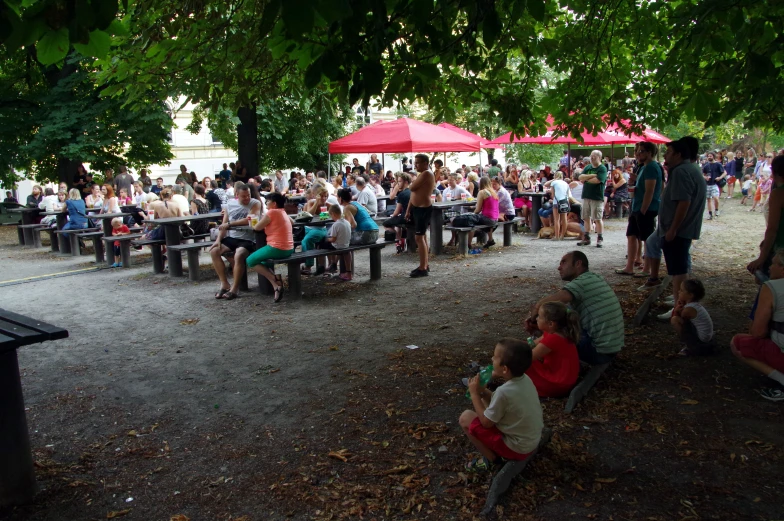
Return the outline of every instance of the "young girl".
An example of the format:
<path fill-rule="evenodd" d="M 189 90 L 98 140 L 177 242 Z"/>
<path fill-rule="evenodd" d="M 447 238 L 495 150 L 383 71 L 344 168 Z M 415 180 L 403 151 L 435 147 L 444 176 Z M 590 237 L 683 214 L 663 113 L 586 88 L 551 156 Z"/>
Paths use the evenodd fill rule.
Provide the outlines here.
<path fill-rule="evenodd" d="M 122 218 L 113 218 L 111 222 L 112 226 L 112 235 L 115 236 L 130 234 L 130 230 L 123 222 Z M 115 241 L 113 244 L 113 248 L 115 263 L 110 267 L 116 268 L 122 268 L 120 241 Z"/>
<path fill-rule="evenodd" d="M 683 356 L 712 354 L 716 348 L 712 319 L 707 311 L 700 303 L 705 294 L 705 288 L 699 280 L 689 279 L 682 283 L 678 296 L 679 300 L 673 311 L 671 322 L 681 341 L 687 345 L 678 353 Z"/>
<path fill-rule="evenodd" d="M 764 209 L 766 205 L 772 188 L 772 177 L 763 175 L 762 182 L 760 183 L 759 190 L 761 192 L 760 201 L 760 206 Z"/>
<path fill-rule="evenodd" d="M 747 198 L 749 200 L 749 195 L 752 183 L 750 175 L 745 175 L 743 179 L 742 188 L 742 196 L 741 205 L 746 205 Z"/>
<path fill-rule="evenodd" d="M 540 397 L 559 397 L 568 394 L 576 383 L 579 373 L 579 360 L 576 344 L 579 340 L 581 332 L 578 313 L 560 302 L 549 302 L 542 305 L 536 318 L 537 326 L 543 333 L 533 350 L 533 363 L 526 373 L 534 383 Z"/>
<path fill-rule="evenodd" d="M 120 188 L 119 192 L 118 201 L 118 206 L 127 206 L 133 204 L 132 200 L 129 195 L 126 188 Z"/>

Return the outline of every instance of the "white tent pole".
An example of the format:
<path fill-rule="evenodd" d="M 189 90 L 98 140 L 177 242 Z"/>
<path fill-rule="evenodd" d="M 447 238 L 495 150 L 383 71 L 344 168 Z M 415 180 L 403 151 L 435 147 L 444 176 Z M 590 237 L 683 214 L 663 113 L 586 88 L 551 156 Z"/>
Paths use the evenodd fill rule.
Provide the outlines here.
<path fill-rule="evenodd" d="M 328 180 L 332 181 L 331 180 L 331 153 L 328 152 Z"/>

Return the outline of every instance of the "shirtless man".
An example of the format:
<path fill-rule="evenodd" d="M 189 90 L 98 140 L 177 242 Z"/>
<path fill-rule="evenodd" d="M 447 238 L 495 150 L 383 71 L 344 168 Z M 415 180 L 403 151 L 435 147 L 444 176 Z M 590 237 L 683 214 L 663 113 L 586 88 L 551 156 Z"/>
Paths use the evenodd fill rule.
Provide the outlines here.
<path fill-rule="evenodd" d="M 429 163 L 429 157 L 424 154 L 416 154 L 414 161 L 414 167 L 418 175 L 409 188 L 411 192 L 411 198 L 406 213 L 406 220 L 413 218 L 415 233 L 415 238 L 418 249 L 419 259 L 419 266 L 410 273 L 410 277 L 418 277 L 429 276 L 429 252 L 425 234 L 431 218 L 432 210 L 431 194 L 435 188 L 435 175 L 428 169 Z"/>

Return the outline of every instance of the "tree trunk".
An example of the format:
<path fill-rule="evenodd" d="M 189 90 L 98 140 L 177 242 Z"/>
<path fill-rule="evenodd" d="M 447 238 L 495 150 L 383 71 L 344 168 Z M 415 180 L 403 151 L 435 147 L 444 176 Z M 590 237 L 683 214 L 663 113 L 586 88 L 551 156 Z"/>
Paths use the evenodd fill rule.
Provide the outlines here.
<path fill-rule="evenodd" d="M 77 167 L 82 161 L 71 160 L 63 157 L 59 157 L 57 166 L 58 182 L 65 182 L 69 189 L 73 187 L 77 173 Z"/>
<path fill-rule="evenodd" d="M 237 126 L 238 148 L 238 153 L 239 159 L 244 167 L 246 167 L 250 176 L 259 175 L 258 154 L 258 135 L 256 106 L 254 102 L 251 107 L 240 107 L 237 113 L 241 123 Z"/>

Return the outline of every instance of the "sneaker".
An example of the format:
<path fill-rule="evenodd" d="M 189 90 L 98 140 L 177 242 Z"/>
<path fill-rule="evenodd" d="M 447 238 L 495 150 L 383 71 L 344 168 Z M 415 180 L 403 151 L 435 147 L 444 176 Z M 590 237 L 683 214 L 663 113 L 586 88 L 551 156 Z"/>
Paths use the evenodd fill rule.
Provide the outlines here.
<path fill-rule="evenodd" d="M 496 245 L 494 244 L 496 244 L 494 240 L 490 240 L 492 241 L 488 241 L 484 246 L 484 248 L 489 248 Z"/>
<path fill-rule="evenodd" d="M 415 278 L 428 276 L 429 274 L 427 270 L 421 270 L 417 268 L 410 273 L 410 277 Z"/>
<path fill-rule="evenodd" d="M 776 402 L 780 401 L 784 401 L 784 391 L 779 389 L 769 388 L 758 391 L 761 396 L 766 399 L 772 401 Z"/>
<path fill-rule="evenodd" d="M 590 236 L 587 233 L 585 236 L 581 241 L 576 244 L 579 246 L 586 246 L 591 244 Z"/>
<path fill-rule="evenodd" d="M 713 215 L 711 214 L 710 213 L 707 219 L 708 220 L 713 220 Z"/>
<path fill-rule="evenodd" d="M 597 239 L 596 246 L 598 248 L 602 248 L 603 238 L 600 234 Z"/>
<path fill-rule="evenodd" d="M 662 321 L 668 321 L 672 318 L 672 314 L 674 309 L 670 309 L 670 310 L 664 313 L 657 316 L 657 320 L 658 319 Z"/>
<path fill-rule="evenodd" d="M 331 264 L 326 270 L 328 273 L 333 274 L 337 273 L 338 269 L 338 268 L 337 264 Z"/>
<path fill-rule="evenodd" d="M 716 210 L 715 215 L 717 217 L 721 216 L 720 215 L 720 211 L 718 210 Z"/>
<path fill-rule="evenodd" d="M 675 302 L 674 299 L 675 298 L 671 295 L 664 299 L 664 303 L 669 305 L 674 306 Z"/>
<path fill-rule="evenodd" d="M 109 267 L 113 268 L 117 268 L 118 267 L 118 263 L 114 262 L 116 263 L 114 263 Z"/>

